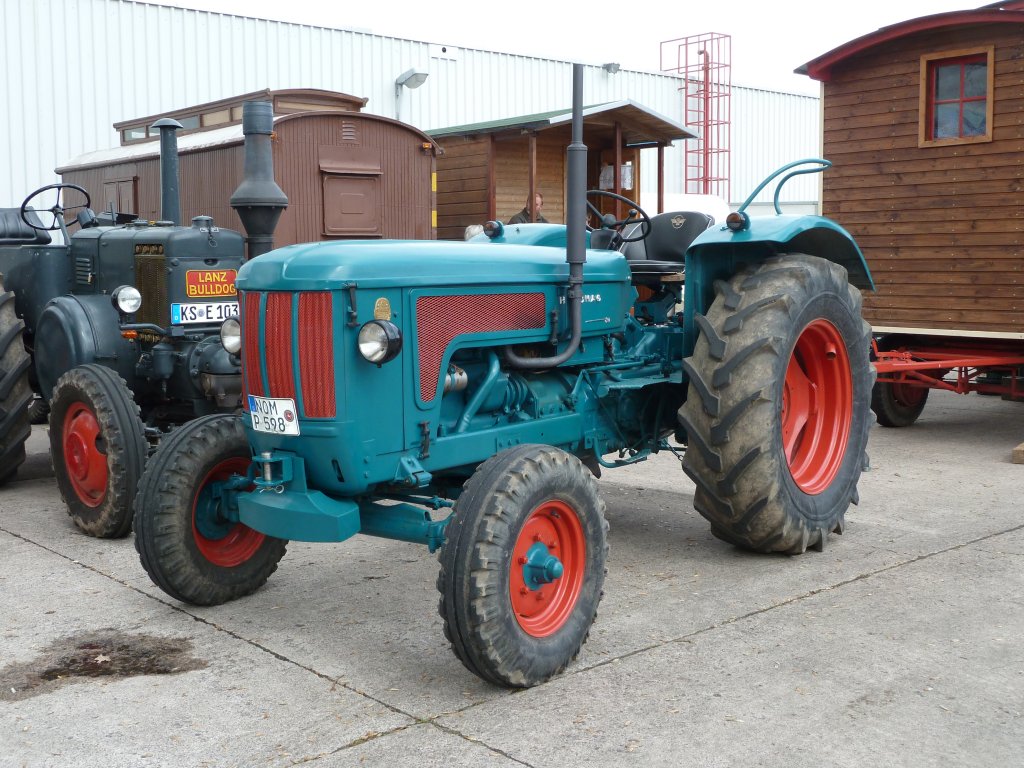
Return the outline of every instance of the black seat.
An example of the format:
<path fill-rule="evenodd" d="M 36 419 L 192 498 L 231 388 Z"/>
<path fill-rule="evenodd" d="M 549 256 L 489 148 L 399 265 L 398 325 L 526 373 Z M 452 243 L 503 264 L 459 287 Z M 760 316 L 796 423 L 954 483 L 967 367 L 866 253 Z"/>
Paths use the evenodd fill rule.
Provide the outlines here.
<path fill-rule="evenodd" d="M 666 275 L 680 275 L 684 272 L 685 252 L 696 237 L 714 224 L 714 217 L 701 212 L 687 211 L 665 212 L 651 217 L 651 232 L 646 238 L 625 244 L 621 249 L 629 264 L 635 283 L 656 284 Z M 636 224 L 632 230 L 623 233 L 626 237 L 638 235 L 641 224 Z"/>
<path fill-rule="evenodd" d="M 48 232 L 44 230 L 37 230 L 30 227 L 21 219 L 20 208 L 0 208 L 0 245 L 46 245 L 51 243 L 51 238 Z M 43 225 L 36 213 L 30 209 L 27 213 L 28 218 L 38 225 Z"/>

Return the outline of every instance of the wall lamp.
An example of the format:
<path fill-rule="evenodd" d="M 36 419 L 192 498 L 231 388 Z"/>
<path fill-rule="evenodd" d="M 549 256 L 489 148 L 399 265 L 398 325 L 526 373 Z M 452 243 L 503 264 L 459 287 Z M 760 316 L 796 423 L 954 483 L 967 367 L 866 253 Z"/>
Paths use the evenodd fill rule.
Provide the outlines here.
<path fill-rule="evenodd" d="M 415 89 L 421 86 L 427 78 L 429 73 L 423 71 L 415 68 L 411 68 L 400 75 L 395 81 L 396 115 L 397 120 L 399 117 L 399 110 L 401 95 L 401 90 L 403 86 L 410 89 Z"/>
<path fill-rule="evenodd" d="M 610 62 L 602 64 L 602 68 L 609 74 L 614 74 L 620 71 L 620 64 L 616 62 Z"/>

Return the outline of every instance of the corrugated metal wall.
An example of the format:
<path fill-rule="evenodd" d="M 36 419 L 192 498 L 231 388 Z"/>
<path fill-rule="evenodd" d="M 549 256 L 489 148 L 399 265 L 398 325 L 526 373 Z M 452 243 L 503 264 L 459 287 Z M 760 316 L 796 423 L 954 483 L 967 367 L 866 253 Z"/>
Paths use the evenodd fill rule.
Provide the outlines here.
<path fill-rule="evenodd" d="M 266 88 L 315 87 L 370 98 L 365 111 L 399 119 L 425 130 L 563 108 L 571 103 L 571 63 L 471 49 L 455 49 L 390 37 L 153 5 L 127 0 L 4 0 L 0 4 L 0 62 L 5 73 L 0 148 L 0 205 L 15 206 L 34 188 L 57 180 L 53 168 L 82 153 L 119 144 L 112 123 Z M 766 157 L 790 159 L 816 154 L 819 144 L 818 99 L 733 88 L 732 197 L 741 199 L 766 170 L 782 163 L 767 162 Z M 583 101 L 588 104 L 629 98 L 679 123 L 683 118 L 677 76 L 621 70 L 612 76 L 597 66 L 587 66 Z M 666 152 L 666 192 L 683 191 L 683 156 L 678 146 Z M 414 66 L 430 73 L 427 81 L 417 90 L 402 88 L 396 104 L 394 78 Z M 652 200 L 656 177 L 653 150 L 644 151 L 644 201 Z M 796 181 L 785 199 L 817 199 L 815 182 Z"/>

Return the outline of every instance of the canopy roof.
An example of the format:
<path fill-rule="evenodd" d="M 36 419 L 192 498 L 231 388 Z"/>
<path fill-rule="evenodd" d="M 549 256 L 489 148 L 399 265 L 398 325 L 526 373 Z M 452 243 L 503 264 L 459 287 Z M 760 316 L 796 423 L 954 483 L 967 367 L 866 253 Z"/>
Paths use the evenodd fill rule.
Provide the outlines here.
<path fill-rule="evenodd" d="M 677 139 L 695 138 L 696 134 L 683 126 L 631 100 L 623 100 L 584 107 L 583 113 L 584 131 L 614 132 L 616 123 L 621 126 L 623 139 L 627 146 L 666 145 Z M 434 140 L 457 136 L 502 133 L 538 132 L 558 127 L 569 127 L 572 117 L 571 108 L 554 111 L 432 130 L 427 132 Z"/>

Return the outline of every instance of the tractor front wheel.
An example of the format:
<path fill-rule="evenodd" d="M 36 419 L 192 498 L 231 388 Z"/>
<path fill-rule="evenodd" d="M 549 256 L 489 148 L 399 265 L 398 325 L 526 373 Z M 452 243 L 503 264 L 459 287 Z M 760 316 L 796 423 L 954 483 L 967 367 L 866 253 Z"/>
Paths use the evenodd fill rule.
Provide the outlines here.
<path fill-rule="evenodd" d="M 830 532 L 842 533 L 849 504 L 858 502 L 857 482 L 866 463 L 870 395 L 875 374 L 869 359 L 870 329 L 861 316 L 861 296 L 841 266 L 817 257 L 793 254 L 771 258 L 715 285 L 716 297 L 706 316 L 696 316 L 700 333 L 692 356 L 683 362 L 690 380 L 688 396 L 678 415 L 688 438 L 683 468 L 696 484 L 694 506 L 709 521 L 716 537 L 753 551 L 799 554 L 811 546 L 822 549 Z"/>
<path fill-rule="evenodd" d="M 101 365 L 89 364 L 72 369 L 59 378 L 50 403 L 49 438 L 56 479 L 70 516 L 78 527 L 87 534 L 101 538 L 118 538 L 129 534 L 132 518 L 132 500 L 145 464 L 148 449 L 138 407 L 124 380 L 114 371 Z"/>
<path fill-rule="evenodd" d="M 184 424 L 164 439 L 149 462 L 135 498 L 135 543 L 142 565 L 155 584 L 172 597 L 195 605 L 217 605 L 252 593 L 262 586 L 275 570 L 286 549 L 287 541 L 262 534 L 234 519 L 227 508 L 221 484 L 236 476 L 245 477 L 252 458 L 240 418 L 230 414 L 213 414 Z"/>
<path fill-rule="evenodd" d="M 29 370 L 31 362 L 23 343 L 23 323 L 15 314 L 15 293 L 4 291 L 1 274 L 0 277 L 0 487 L 12 479 L 26 458 L 25 444 L 31 432 L 29 409 L 33 395 L 29 382 Z"/>
<path fill-rule="evenodd" d="M 607 552 L 607 523 L 595 480 L 576 457 L 558 449 L 540 445 L 521 445 L 504 451 L 485 461 L 467 482 L 446 531 L 446 541 L 439 554 L 439 611 L 444 622 L 444 632 L 458 658 L 469 670 L 488 682 L 513 687 L 531 687 L 559 674 L 577 656 L 591 629 L 603 591 Z"/>
<path fill-rule="evenodd" d="M 911 426 L 922 413 L 928 399 L 929 391 L 928 387 L 917 387 L 896 383 L 880 381 L 875 383 L 872 393 L 871 406 L 879 424 L 884 427 L 898 428 Z"/>

